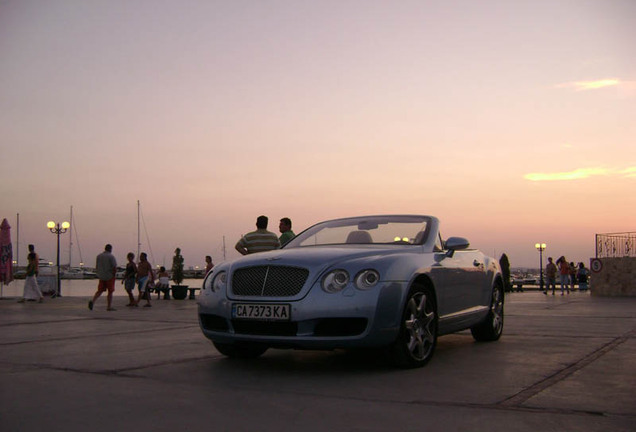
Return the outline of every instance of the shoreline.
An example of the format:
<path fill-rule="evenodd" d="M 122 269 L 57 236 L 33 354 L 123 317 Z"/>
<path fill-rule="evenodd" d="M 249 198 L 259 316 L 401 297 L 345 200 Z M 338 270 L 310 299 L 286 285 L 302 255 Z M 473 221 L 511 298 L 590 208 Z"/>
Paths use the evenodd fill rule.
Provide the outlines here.
<path fill-rule="evenodd" d="M 92 297 L 96 290 L 98 283 L 98 279 L 61 279 L 61 293 L 62 297 Z M 16 300 L 22 296 L 24 284 L 24 280 L 14 280 L 8 285 L 3 285 L 0 299 L 5 300 Z M 120 279 L 116 281 L 113 297 L 127 297 L 127 294 Z M 181 283 L 190 287 L 201 287 L 203 283 L 203 279 L 186 279 Z M 44 301 L 53 300 L 50 295 L 44 295 Z M 156 300 L 156 295 L 153 294 L 152 300 Z M 139 293 L 135 288 L 135 296 Z"/>

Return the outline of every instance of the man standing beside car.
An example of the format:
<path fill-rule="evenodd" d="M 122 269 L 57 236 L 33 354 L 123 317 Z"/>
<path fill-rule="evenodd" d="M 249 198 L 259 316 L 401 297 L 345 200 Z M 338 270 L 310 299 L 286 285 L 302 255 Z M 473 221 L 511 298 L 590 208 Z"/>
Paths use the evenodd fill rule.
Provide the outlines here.
<path fill-rule="evenodd" d="M 240 240 L 236 243 L 235 248 L 241 255 L 245 255 L 272 250 L 280 248 L 280 243 L 278 237 L 274 233 L 267 230 L 268 222 L 268 218 L 262 215 L 257 218 L 256 225 L 257 229 L 242 236 Z"/>
<path fill-rule="evenodd" d="M 279 240 L 282 247 L 288 242 L 295 237 L 295 233 L 291 230 L 292 224 L 291 220 L 286 217 L 281 219 L 280 218 L 279 230 L 281 233 Z"/>

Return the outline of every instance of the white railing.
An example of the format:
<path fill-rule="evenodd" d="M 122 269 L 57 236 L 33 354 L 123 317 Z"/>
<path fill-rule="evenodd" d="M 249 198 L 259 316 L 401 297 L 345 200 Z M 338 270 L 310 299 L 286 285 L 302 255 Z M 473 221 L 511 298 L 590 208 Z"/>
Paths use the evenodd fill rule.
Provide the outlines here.
<path fill-rule="evenodd" d="M 596 234 L 596 258 L 607 258 L 630 257 L 636 257 L 636 232 L 627 232 L 623 233 L 614 233 Z"/>

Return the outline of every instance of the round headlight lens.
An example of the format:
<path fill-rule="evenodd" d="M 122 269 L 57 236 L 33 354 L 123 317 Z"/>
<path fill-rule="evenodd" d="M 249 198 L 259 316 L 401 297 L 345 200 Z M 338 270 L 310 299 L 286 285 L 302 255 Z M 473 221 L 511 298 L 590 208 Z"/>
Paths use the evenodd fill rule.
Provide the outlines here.
<path fill-rule="evenodd" d="M 322 287 L 325 292 L 331 293 L 335 293 L 341 291 L 345 288 L 348 283 L 350 278 L 348 273 L 345 270 L 339 269 L 338 270 L 334 270 L 327 274 L 323 279 L 322 283 Z"/>
<path fill-rule="evenodd" d="M 357 288 L 363 290 L 367 290 L 377 285 L 380 279 L 380 275 L 377 271 L 372 269 L 368 269 L 361 272 L 356 276 L 355 280 L 355 284 Z"/>
<path fill-rule="evenodd" d="M 216 292 L 225 289 L 227 281 L 227 272 L 223 271 L 214 276 L 214 278 L 212 282 L 212 291 Z"/>

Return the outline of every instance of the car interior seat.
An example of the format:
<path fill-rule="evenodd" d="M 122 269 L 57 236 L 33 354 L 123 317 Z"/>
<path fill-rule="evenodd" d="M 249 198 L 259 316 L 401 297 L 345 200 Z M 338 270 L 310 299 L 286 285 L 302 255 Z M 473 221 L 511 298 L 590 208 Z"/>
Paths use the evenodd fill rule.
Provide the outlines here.
<path fill-rule="evenodd" d="M 362 244 L 373 243 L 371 235 L 366 231 L 352 231 L 347 235 L 346 243 L 350 244 Z"/>

